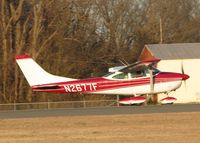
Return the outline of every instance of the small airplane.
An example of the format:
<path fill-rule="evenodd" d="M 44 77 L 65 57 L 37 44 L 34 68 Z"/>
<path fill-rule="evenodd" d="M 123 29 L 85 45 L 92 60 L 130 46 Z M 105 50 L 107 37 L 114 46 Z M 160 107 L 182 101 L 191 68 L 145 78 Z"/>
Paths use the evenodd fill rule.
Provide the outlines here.
<path fill-rule="evenodd" d="M 75 79 L 53 75 L 47 72 L 39 65 L 28 55 L 24 54 L 16 57 L 16 61 L 33 91 L 46 92 L 72 93 L 100 94 L 120 95 L 131 96 L 128 98 L 124 98 L 118 101 L 119 103 L 124 104 L 139 104 L 144 103 L 147 99 L 142 95 L 152 95 L 160 93 L 165 93 L 168 95 L 169 92 L 174 91 L 180 87 L 183 81 L 188 79 L 190 77 L 186 74 L 182 73 L 162 72 L 153 66 L 158 63 L 161 59 L 155 59 L 143 61 L 139 61 L 132 64 L 121 66 L 109 68 L 109 74 L 102 77 L 83 79 Z M 172 103 L 176 101 L 176 98 L 168 97 L 162 99 L 163 103 Z"/>

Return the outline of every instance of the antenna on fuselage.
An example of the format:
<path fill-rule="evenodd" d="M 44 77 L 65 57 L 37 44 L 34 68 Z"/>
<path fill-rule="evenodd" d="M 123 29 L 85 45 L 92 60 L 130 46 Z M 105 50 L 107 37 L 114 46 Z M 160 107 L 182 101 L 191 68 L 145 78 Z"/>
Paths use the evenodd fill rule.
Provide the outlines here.
<path fill-rule="evenodd" d="M 125 66 L 129 65 L 129 63 L 124 59 L 119 59 L 119 62 L 123 64 Z"/>

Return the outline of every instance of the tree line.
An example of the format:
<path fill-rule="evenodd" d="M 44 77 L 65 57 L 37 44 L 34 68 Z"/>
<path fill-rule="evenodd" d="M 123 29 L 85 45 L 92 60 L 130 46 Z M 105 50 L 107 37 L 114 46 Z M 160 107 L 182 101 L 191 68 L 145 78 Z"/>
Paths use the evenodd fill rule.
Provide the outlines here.
<path fill-rule="evenodd" d="M 145 44 L 162 43 L 200 42 L 200 4 L 199 0 L 114 0 L 21 0 L 0 0 L 0 93 L 0 103 L 26 102 L 68 100 L 81 100 L 82 96 L 72 95 L 64 95 L 48 93 L 36 93 L 32 92 L 20 70 L 16 64 L 15 57 L 20 54 L 27 53 L 31 56 L 46 70 L 58 75 L 75 78 L 86 78 L 92 76 L 100 76 L 106 73 L 108 68 L 114 66 L 119 65 L 119 60 L 124 59 L 130 63 L 136 61 Z M 89 96 L 86 98 L 109 98 L 104 96 Z"/>

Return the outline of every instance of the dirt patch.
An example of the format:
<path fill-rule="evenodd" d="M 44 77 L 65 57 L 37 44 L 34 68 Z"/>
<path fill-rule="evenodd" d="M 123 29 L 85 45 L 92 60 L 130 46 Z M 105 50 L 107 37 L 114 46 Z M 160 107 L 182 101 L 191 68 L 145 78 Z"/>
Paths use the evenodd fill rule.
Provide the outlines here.
<path fill-rule="evenodd" d="M 122 143 L 122 142 L 126 143 L 131 142 L 150 143 L 154 142 L 165 143 L 173 142 L 174 143 L 195 142 L 199 142 L 200 138 L 200 127 L 198 123 L 200 118 L 200 113 L 164 113 L 160 114 L 131 115 L 94 116 L 71 116 L 61 117 L 39 118 L 10 119 L 0 119 L 0 142 L 3 143 L 36 143 L 34 142 L 43 143 L 94 143 Z"/>

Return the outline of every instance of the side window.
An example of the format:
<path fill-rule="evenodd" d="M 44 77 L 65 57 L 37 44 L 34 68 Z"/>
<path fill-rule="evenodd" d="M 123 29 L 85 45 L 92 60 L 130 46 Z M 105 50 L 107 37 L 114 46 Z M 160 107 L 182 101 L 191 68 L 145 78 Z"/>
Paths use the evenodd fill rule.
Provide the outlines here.
<path fill-rule="evenodd" d="M 121 73 L 119 74 L 114 76 L 111 78 L 118 79 L 128 79 L 128 74 L 126 73 Z"/>
<path fill-rule="evenodd" d="M 142 76 L 146 76 L 146 74 L 144 70 L 140 70 L 142 71 L 135 71 L 131 72 L 131 78 L 142 77 Z"/>

